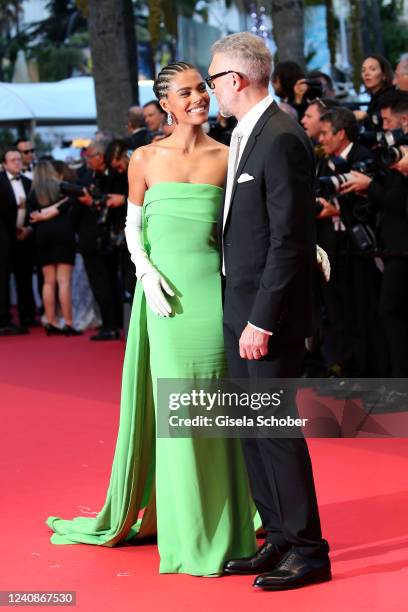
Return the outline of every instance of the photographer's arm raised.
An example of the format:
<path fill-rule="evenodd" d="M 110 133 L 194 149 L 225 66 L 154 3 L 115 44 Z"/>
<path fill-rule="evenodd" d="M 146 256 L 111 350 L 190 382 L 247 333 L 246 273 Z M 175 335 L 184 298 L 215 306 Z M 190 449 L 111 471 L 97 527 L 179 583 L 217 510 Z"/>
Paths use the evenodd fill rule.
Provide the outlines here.
<path fill-rule="evenodd" d="M 125 231 L 127 246 L 136 269 L 136 276 L 142 283 L 147 303 L 153 312 L 159 316 L 168 317 L 171 313 L 171 307 L 164 295 L 163 290 L 172 297 L 174 293 L 166 281 L 152 264 L 144 247 L 142 224 L 143 209 L 142 205 L 147 187 L 145 180 L 144 163 L 142 147 L 134 152 L 131 158 L 128 170 L 129 195 Z"/>

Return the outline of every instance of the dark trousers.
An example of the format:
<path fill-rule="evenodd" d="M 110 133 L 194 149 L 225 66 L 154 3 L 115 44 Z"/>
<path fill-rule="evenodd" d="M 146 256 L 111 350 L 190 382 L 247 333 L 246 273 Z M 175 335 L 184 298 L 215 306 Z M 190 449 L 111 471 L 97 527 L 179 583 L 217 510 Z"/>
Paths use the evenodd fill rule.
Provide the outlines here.
<path fill-rule="evenodd" d="M 408 377 L 408 258 L 402 258 L 394 257 L 385 260 L 385 266 L 381 291 L 380 308 L 380 313 L 384 323 L 385 331 L 391 363 L 391 374 L 393 377 L 402 378 Z"/>
<path fill-rule="evenodd" d="M 324 309 L 323 336 L 324 353 L 328 366 L 339 363 L 349 375 L 360 377 L 369 377 L 386 376 L 388 360 L 385 344 L 383 325 L 378 315 L 381 280 L 381 274 L 372 258 L 339 249 L 338 252 L 329 254 L 332 269 L 330 282 L 321 284 Z"/>
<path fill-rule="evenodd" d="M 11 318 L 10 313 L 10 298 L 9 294 L 10 278 L 11 254 L 11 247 L 10 238 L 6 229 L 0 220 L 0 327 L 7 326 L 10 322 Z"/>
<path fill-rule="evenodd" d="M 24 241 L 13 240 L 11 244 L 11 268 L 15 276 L 17 295 L 17 307 L 21 326 L 25 325 L 34 319 L 36 312 L 35 302 L 32 287 L 34 263 L 34 254 L 35 250 L 34 237 L 30 236 Z"/>
<path fill-rule="evenodd" d="M 283 439 L 279 438 L 241 439 L 253 497 L 267 535 L 267 540 L 283 547 L 290 545 L 294 546 L 304 555 L 319 555 L 322 543 L 320 522 L 310 457 L 306 441 L 302 438 Z M 240 357 L 238 343 L 242 329 L 224 322 L 224 336 L 229 376 L 233 378 L 248 378 L 253 380 L 269 378 L 295 378 L 300 376 L 304 354 L 304 340 L 280 346 L 276 338 L 270 338 L 268 355 L 260 360 L 245 360 Z"/>
<path fill-rule="evenodd" d="M 118 280 L 118 260 L 116 252 L 109 254 L 104 254 L 97 252 L 83 254 L 84 263 L 92 292 L 100 310 L 102 321 L 102 328 L 105 330 L 117 330 L 121 325 L 121 298 Z"/>

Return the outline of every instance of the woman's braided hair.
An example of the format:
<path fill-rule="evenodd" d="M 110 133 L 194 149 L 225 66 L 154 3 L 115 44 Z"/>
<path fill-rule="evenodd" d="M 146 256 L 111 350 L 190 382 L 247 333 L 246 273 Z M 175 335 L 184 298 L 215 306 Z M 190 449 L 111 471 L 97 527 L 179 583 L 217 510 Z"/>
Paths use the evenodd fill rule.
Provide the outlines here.
<path fill-rule="evenodd" d="M 167 95 L 171 81 L 177 74 L 187 70 L 195 69 L 195 67 L 185 62 L 177 62 L 169 64 L 162 69 L 155 80 L 153 90 L 158 100 L 167 97 Z"/>

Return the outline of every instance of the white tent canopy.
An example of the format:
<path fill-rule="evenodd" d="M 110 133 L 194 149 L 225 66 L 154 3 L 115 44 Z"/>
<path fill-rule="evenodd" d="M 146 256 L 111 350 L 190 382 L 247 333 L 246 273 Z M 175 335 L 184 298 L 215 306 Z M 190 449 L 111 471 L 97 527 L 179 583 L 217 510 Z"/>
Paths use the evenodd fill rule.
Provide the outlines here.
<path fill-rule="evenodd" d="M 56 82 L 46 83 L 0 83 L 0 123 L 15 124 L 21 122 L 33 122 L 44 125 L 59 124 L 92 123 L 96 122 L 96 109 L 94 83 L 93 77 L 77 77 Z M 141 105 L 155 98 L 152 88 L 152 81 L 139 82 L 139 96 Z M 211 115 L 216 114 L 217 108 L 214 97 L 211 95 Z"/>

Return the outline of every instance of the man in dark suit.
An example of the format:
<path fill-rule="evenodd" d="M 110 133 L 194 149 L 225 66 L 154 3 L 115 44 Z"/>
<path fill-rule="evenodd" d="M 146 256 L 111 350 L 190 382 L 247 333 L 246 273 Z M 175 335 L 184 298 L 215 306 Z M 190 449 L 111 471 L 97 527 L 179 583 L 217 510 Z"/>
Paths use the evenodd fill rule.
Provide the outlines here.
<path fill-rule="evenodd" d="M 2 155 L 2 162 L 3 170 L 0 174 L 0 255 L 1 261 L 0 270 L 0 335 L 13 335 L 21 333 L 27 333 L 26 327 L 35 323 L 35 305 L 32 288 L 32 278 L 34 262 L 34 245 L 31 226 L 29 228 L 29 215 L 26 201 L 31 185 L 31 181 L 21 174 L 22 168 L 22 161 L 20 152 L 15 148 L 7 148 Z M 11 322 L 9 293 L 10 273 L 14 272 L 16 284 L 20 327 L 15 326 Z"/>
<path fill-rule="evenodd" d="M 223 271 L 225 275 L 224 332 L 228 369 L 231 377 L 255 380 L 300 376 L 304 351 L 304 339 L 312 334 L 313 291 L 312 282 L 316 257 L 314 179 L 315 169 L 312 147 L 302 128 L 278 107 L 267 91 L 273 59 L 261 38 L 248 33 L 229 35 L 215 44 L 207 82 L 216 95 L 222 115 L 237 117 L 238 124 L 232 135 L 224 203 L 220 221 L 220 239 L 223 249 Z M 311 464 L 305 438 L 255 438 L 242 440 L 253 496 L 267 534 L 265 543 L 254 557 L 227 561 L 224 571 L 229 574 L 259 574 L 253 585 L 270 591 L 291 588 L 331 579 L 328 544 L 322 538 Z"/>
<path fill-rule="evenodd" d="M 133 106 L 128 109 L 127 119 L 128 117 L 128 122 L 127 127 L 129 135 L 125 140 L 129 150 L 134 150 L 141 146 L 149 144 L 151 139 L 150 138 L 149 133 L 145 125 L 143 108 L 138 106 Z"/>

